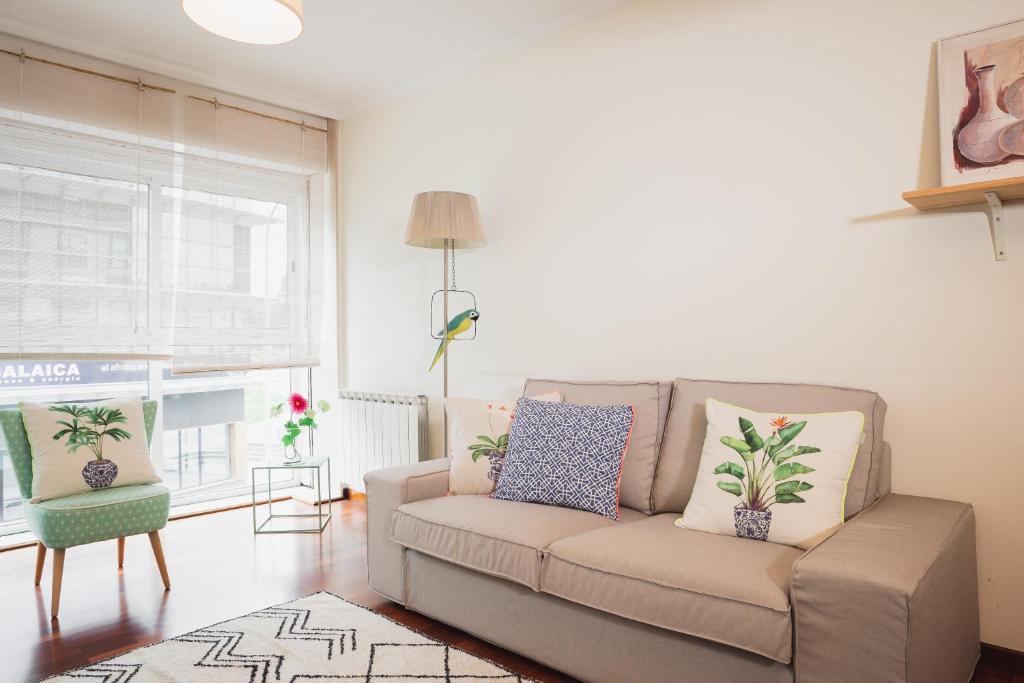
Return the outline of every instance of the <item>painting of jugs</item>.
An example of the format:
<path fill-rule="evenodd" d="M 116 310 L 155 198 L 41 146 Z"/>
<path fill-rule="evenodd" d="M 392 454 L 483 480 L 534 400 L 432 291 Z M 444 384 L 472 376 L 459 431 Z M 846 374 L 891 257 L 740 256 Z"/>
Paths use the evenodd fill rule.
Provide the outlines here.
<path fill-rule="evenodd" d="M 938 42 L 938 60 L 941 173 L 942 184 L 947 185 L 1020 176 L 1024 176 L 1024 20 L 1020 20 L 943 39 Z"/>
<path fill-rule="evenodd" d="M 1001 161 L 1011 154 L 1000 146 L 1000 137 L 1004 130 L 1011 126 L 1016 119 L 998 106 L 995 76 L 998 68 L 994 65 L 990 64 L 974 68 L 977 96 L 979 101 L 977 109 L 972 117 L 959 131 L 957 138 L 957 151 L 969 161 L 981 164 L 989 164 Z"/>

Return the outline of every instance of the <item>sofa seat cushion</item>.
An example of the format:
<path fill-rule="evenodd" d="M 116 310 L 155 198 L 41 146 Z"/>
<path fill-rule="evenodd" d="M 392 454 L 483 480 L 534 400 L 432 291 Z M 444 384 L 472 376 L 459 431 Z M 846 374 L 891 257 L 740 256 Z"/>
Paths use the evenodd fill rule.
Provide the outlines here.
<path fill-rule="evenodd" d="M 663 628 L 740 648 L 785 663 L 792 661 L 792 629 L 789 588 L 793 565 L 803 552 L 788 546 L 677 528 L 673 523 L 678 515 L 666 513 L 628 524 L 604 528 L 562 539 L 550 545 L 543 563 L 541 590 L 576 603 Z"/>
<path fill-rule="evenodd" d="M 597 529 L 616 526 L 630 520 L 644 519 L 644 514 L 624 508 L 619 522 L 585 511 L 538 504 L 498 500 L 478 495 L 461 495 L 429 499 L 405 504 L 394 510 L 391 539 L 398 544 L 450 562 L 525 585 L 535 590 L 539 590 L 542 555 L 554 541 Z"/>

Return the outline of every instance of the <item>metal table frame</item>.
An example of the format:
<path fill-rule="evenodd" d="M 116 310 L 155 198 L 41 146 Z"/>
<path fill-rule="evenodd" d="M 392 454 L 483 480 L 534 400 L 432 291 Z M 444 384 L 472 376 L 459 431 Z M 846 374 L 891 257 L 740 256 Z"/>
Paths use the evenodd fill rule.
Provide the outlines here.
<path fill-rule="evenodd" d="M 326 462 L 327 470 L 327 491 L 331 492 L 331 471 L 330 458 L 324 456 L 316 458 L 307 459 L 291 464 L 281 463 L 277 464 L 252 466 L 252 490 L 253 534 L 303 533 L 321 533 L 333 516 L 329 498 L 327 504 L 327 514 L 323 512 L 324 505 L 321 486 L 322 479 L 321 468 Z M 272 471 L 281 469 L 290 470 L 300 469 L 309 470 L 315 473 L 317 496 L 317 513 L 274 514 L 272 510 Z M 264 526 L 276 518 L 317 518 L 318 522 L 316 528 L 277 530 L 264 530 Z M 268 515 L 261 523 L 257 523 L 256 486 L 256 470 L 267 470 L 267 507 Z"/>

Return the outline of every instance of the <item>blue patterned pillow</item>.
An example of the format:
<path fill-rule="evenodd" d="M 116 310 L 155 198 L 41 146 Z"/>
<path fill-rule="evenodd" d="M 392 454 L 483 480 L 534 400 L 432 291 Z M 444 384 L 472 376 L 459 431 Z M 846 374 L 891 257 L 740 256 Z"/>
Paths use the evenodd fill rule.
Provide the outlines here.
<path fill-rule="evenodd" d="M 502 472 L 492 498 L 514 501 L 540 503 L 589 511 L 614 519 L 619 519 L 619 486 L 623 457 L 628 444 L 634 419 L 634 408 L 628 405 L 612 406 L 596 406 L 546 402 L 520 397 L 509 433 L 509 442 Z"/>

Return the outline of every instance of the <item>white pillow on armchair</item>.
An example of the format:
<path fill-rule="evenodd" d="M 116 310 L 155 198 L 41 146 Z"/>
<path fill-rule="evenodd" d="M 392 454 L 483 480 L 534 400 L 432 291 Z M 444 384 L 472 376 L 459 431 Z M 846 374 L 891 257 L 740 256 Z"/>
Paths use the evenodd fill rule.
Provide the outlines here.
<path fill-rule="evenodd" d="M 33 403 L 23 402 L 19 405 L 32 453 L 32 503 L 109 487 L 155 483 L 161 481 L 151 464 L 142 401 L 135 399 L 113 399 L 97 402 Z"/>

